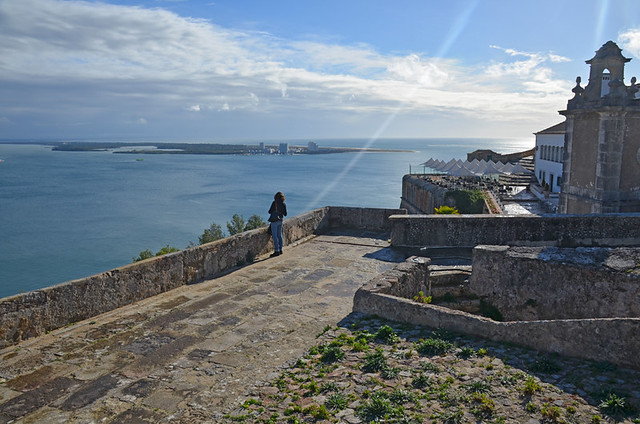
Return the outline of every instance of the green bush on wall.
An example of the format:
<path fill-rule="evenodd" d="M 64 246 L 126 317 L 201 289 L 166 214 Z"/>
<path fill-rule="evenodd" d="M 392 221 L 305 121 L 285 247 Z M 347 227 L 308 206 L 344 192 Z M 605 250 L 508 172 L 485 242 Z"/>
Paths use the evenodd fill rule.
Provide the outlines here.
<path fill-rule="evenodd" d="M 482 214 L 484 207 L 484 193 L 480 190 L 454 190 L 445 192 L 445 201 L 451 198 L 454 202 L 456 207 L 461 214 Z"/>

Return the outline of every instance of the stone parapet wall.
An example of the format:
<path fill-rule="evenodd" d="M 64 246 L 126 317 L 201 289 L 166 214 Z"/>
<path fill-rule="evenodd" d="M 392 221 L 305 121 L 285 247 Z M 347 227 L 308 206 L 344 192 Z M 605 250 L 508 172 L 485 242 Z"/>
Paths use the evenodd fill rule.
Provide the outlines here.
<path fill-rule="evenodd" d="M 385 209 L 371 208 L 349 207 L 329 207 L 329 225 L 331 229 L 342 228 L 347 228 L 380 232 L 385 232 L 390 233 L 392 229 L 392 225 L 389 219 L 391 215 L 407 215 L 407 210 L 403 209 Z"/>
<path fill-rule="evenodd" d="M 476 295 L 486 300 L 500 311 L 505 321 L 528 320 L 640 317 L 640 248 L 580 248 L 574 249 L 551 247 L 476 246 L 473 251 L 473 271 L 470 282 L 470 290 Z"/>
<path fill-rule="evenodd" d="M 403 279 L 397 278 L 394 270 L 387 278 L 383 275 L 364 285 L 354 296 L 353 312 L 372 314 L 391 320 L 435 328 L 442 328 L 452 331 L 481 337 L 500 342 L 512 343 L 542 351 L 598 361 L 604 361 L 639 369 L 640 363 L 640 318 L 614 318 L 564 319 L 500 322 L 468 313 L 435 305 L 420 303 L 392 294 L 415 290 L 424 280 L 422 265 L 417 263 L 408 267 L 403 263 L 402 270 Z M 393 287 L 405 283 L 410 289 Z"/>
<path fill-rule="evenodd" d="M 412 214 L 434 213 L 434 209 L 444 205 L 445 199 L 445 194 L 448 189 L 436 185 L 418 176 L 410 175 L 404 175 L 402 183 L 402 189 L 401 208 L 407 209 Z"/>
<path fill-rule="evenodd" d="M 472 247 L 483 244 L 488 245 L 514 245 L 537 246 L 553 245 L 563 247 L 594 246 L 640 246 L 640 214 L 627 214 L 571 215 L 546 215 L 540 216 L 526 215 L 409 215 L 390 217 L 392 225 L 392 245 L 396 247 Z"/>
<path fill-rule="evenodd" d="M 265 227 L 235 235 L 227 238 L 166 255 L 141 261 L 98 274 L 27 293 L 0 299 L 0 347 L 5 346 L 138 301 L 186 284 L 190 284 L 205 280 L 252 261 L 256 257 L 269 253 L 274 247 Z M 377 209 L 338 207 L 324 207 L 284 220 L 283 235 L 286 246 L 311 236 L 338 228 L 351 228 L 390 232 L 391 226 L 387 221 L 390 215 L 407 213 L 400 209 Z"/>

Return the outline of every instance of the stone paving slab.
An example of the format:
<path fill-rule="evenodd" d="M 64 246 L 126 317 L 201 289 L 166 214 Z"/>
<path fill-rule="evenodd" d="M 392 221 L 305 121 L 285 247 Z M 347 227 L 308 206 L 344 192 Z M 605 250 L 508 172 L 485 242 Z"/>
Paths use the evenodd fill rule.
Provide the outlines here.
<path fill-rule="evenodd" d="M 391 249 L 386 238 L 377 236 L 360 237 L 342 234 L 317 237 L 293 247 L 286 247 L 284 255 L 274 258 L 260 258 L 254 263 L 215 279 L 179 288 L 7 348 L 0 350 L 0 423 L 18 422 L 23 423 L 53 422 L 76 423 L 103 422 L 107 423 L 210 422 L 238 405 L 255 385 L 273 378 L 284 365 L 304 354 L 325 326 L 335 325 L 351 312 L 353 295 L 362 284 L 405 258 Z"/>

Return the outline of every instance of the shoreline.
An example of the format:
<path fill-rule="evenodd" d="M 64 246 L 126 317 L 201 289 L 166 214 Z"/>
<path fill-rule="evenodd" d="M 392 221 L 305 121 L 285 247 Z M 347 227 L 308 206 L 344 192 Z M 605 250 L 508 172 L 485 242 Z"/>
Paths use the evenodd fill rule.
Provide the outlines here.
<path fill-rule="evenodd" d="M 21 144 L 51 146 L 53 151 L 97 152 L 102 151 L 111 151 L 116 154 L 197 154 L 220 155 L 258 155 L 279 154 L 279 145 L 271 144 L 265 144 L 262 150 L 259 145 L 249 144 L 197 143 L 137 142 L 53 142 L 40 141 L 26 142 L 6 142 L 0 141 L 0 144 Z M 285 154 L 306 154 L 310 155 L 344 153 L 409 153 L 416 150 L 341 147 L 317 147 L 317 150 L 310 150 L 307 146 L 289 145 L 289 151 Z M 127 148 L 131 150 L 117 150 Z"/>

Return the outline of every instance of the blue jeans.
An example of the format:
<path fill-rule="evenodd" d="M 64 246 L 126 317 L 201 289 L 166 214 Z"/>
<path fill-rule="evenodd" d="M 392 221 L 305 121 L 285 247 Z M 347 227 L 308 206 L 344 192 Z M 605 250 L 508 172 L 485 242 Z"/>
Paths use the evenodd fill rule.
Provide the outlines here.
<path fill-rule="evenodd" d="M 274 246 L 274 250 L 281 253 L 283 245 L 282 231 L 283 225 L 283 221 L 281 220 L 275 222 L 271 222 L 271 227 L 272 235 Z"/>

